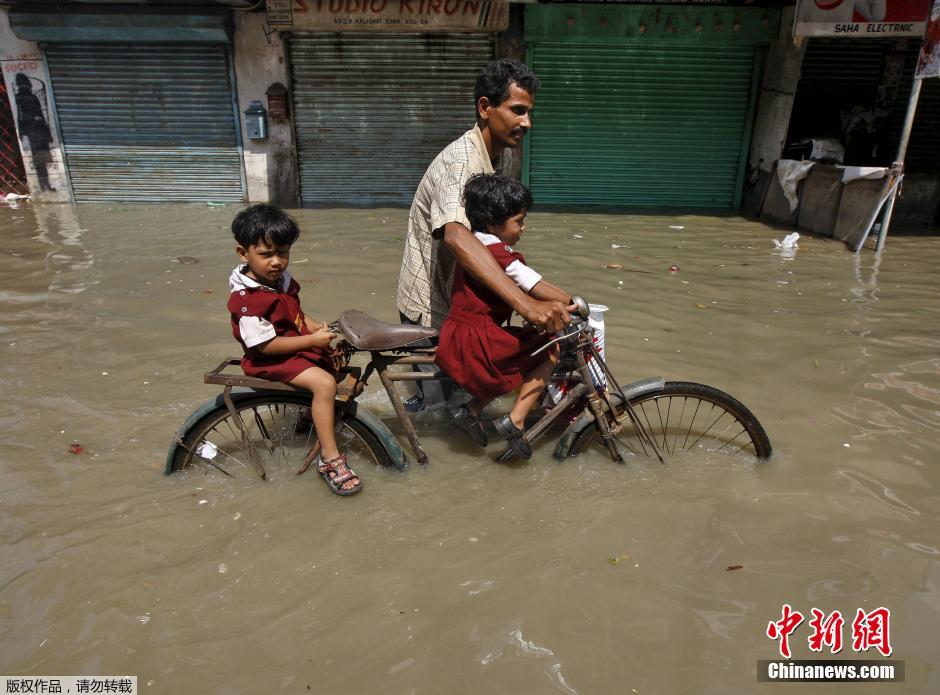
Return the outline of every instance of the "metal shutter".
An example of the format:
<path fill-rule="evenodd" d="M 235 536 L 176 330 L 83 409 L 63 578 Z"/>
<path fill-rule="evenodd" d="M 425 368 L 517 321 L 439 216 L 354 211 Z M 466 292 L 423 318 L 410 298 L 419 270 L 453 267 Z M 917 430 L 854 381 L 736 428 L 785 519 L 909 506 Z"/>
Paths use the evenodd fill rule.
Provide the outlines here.
<path fill-rule="evenodd" d="M 726 208 L 739 205 L 742 163 L 749 141 L 760 50 L 752 46 L 712 46 L 659 42 L 618 46 L 536 43 L 530 49 L 530 61 L 542 84 L 537 97 L 533 130 L 530 134 L 528 179 L 537 203 L 614 206 L 668 206 Z"/>
<path fill-rule="evenodd" d="M 424 172 L 437 153 L 474 124 L 473 88 L 477 75 L 494 54 L 494 40 L 486 34 L 435 34 L 323 33 L 291 35 L 290 44 L 295 129 L 299 156 L 302 202 L 310 206 L 339 205 L 358 206 L 409 205 Z"/>
<path fill-rule="evenodd" d="M 77 201 L 240 201 L 245 199 L 242 166 L 228 67 L 227 46 L 220 44 L 134 44 L 59 44 L 46 47 L 59 125 L 74 195 Z"/>

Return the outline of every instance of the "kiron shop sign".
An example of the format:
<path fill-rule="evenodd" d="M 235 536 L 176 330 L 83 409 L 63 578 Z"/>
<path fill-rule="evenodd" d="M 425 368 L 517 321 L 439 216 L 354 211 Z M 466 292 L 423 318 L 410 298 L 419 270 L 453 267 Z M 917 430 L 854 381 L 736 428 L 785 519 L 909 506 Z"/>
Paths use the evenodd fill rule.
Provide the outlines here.
<path fill-rule="evenodd" d="M 508 4 L 500 1 L 478 0 L 267 0 L 267 20 L 271 29 L 294 30 L 356 31 L 477 32 L 503 32 L 508 26 Z"/>

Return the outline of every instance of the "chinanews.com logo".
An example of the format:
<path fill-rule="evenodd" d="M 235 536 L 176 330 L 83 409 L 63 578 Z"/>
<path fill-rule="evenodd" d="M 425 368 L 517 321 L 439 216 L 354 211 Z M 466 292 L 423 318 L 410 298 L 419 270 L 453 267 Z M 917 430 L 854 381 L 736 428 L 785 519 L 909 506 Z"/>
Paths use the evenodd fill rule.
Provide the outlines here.
<path fill-rule="evenodd" d="M 776 641 L 781 660 L 758 660 L 757 676 L 759 682 L 904 682 L 904 661 L 888 660 L 893 650 L 890 640 L 890 609 L 880 607 L 868 612 L 858 608 L 849 628 L 850 647 L 853 652 L 863 654 L 876 651 L 883 659 L 857 660 L 798 660 L 792 659 L 791 638 L 796 641 L 798 630 L 805 622 L 810 631 L 806 639 L 810 652 L 822 653 L 825 649 L 831 656 L 843 652 L 846 621 L 839 610 L 828 613 L 813 607 L 810 620 L 789 604 L 783 604 L 780 620 L 769 620 L 765 634 L 767 638 Z"/>

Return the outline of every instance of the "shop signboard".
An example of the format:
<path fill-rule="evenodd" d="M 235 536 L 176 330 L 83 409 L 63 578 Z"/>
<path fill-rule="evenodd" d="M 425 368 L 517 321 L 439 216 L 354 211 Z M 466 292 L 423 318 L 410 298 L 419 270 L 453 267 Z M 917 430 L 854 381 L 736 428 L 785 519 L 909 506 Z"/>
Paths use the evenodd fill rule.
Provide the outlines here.
<path fill-rule="evenodd" d="M 508 4 L 500 0 L 267 0 L 266 5 L 268 25 L 273 29 L 289 30 L 350 31 L 356 32 L 371 31 L 460 32 L 499 32 L 508 29 Z"/>
<path fill-rule="evenodd" d="M 869 38 L 886 37 L 922 36 L 925 29 L 930 0 L 799 0 L 795 17 L 794 36 L 820 36 L 865 37 Z"/>
<path fill-rule="evenodd" d="M 940 0 L 935 0 L 930 14 L 915 76 L 919 78 L 940 77 Z"/>

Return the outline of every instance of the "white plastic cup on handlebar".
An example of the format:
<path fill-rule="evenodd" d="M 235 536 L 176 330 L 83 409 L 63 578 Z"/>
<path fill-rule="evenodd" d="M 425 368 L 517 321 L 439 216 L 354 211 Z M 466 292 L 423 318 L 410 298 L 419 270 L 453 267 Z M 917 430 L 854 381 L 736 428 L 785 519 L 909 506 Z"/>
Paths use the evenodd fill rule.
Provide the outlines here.
<path fill-rule="evenodd" d="M 596 304 L 589 304 L 590 312 L 588 319 L 589 326 L 594 329 L 594 343 L 601 357 L 605 359 L 605 323 L 604 314 L 610 309 L 606 305 Z M 607 384 L 606 376 L 600 366 L 592 359 L 588 365 L 595 385 L 601 388 L 605 388 Z"/>
<path fill-rule="evenodd" d="M 609 309 L 606 305 L 590 304 L 590 313 L 588 320 L 590 327 L 594 329 L 594 342 L 602 359 L 605 352 L 605 326 L 604 315 Z M 552 376 L 547 386 L 542 405 L 546 408 L 550 408 L 560 402 L 571 386 L 566 377 L 559 372 L 555 372 Z M 606 388 L 607 383 L 606 376 L 595 360 L 591 359 L 587 364 L 596 388 Z"/>

